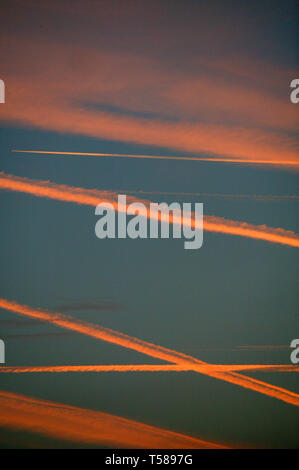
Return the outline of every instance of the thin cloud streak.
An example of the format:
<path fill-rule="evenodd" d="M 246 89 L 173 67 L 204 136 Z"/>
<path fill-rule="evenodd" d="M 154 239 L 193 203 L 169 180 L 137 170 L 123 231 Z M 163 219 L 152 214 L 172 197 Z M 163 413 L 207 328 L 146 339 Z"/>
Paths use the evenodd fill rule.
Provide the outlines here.
<path fill-rule="evenodd" d="M 173 365 L 131 364 L 115 365 L 80 365 L 52 366 L 6 366 L 0 367 L 0 373 L 52 373 L 85 372 L 94 372 L 98 373 L 105 372 L 173 372 L 194 371 L 193 366 Z M 197 372 L 205 373 L 210 371 L 221 372 L 243 371 L 258 372 L 299 372 L 299 366 L 293 365 L 272 365 L 250 364 L 230 364 L 226 365 L 208 364 L 207 365 L 197 366 Z"/>
<path fill-rule="evenodd" d="M 152 426 L 139 422 L 102 412 L 90 410 L 68 405 L 34 398 L 0 390 L 0 404 L 1 408 L 0 421 L 0 426 L 16 430 L 23 430 L 40 434 L 57 439 L 61 439 L 86 444 L 90 444 L 118 448 L 167 448 L 172 449 L 179 448 L 225 448 L 225 446 L 191 437 L 186 435 Z"/>
<path fill-rule="evenodd" d="M 57 306 L 57 310 L 70 312 L 75 311 L 114 311 L 125 310 L 125 306 L 119 302 L 111 301 L 105 301 L 94 302 L 86 301 L 66 303 L 61 305 Z"/>
<path fill-rule="evenodd" d="M 68 336 L 74 334 L 74 332 L 45 332 L 41 333 L 37 333 L 19 334 L 7 334 L 1 335 L 1 339 L 5 340 L 6 339 L 12 340 L 17 339 L 35 339 L 46 338 L 63 337 Z"/>
<path fill-rule="evenodd" d="M 292 405 L 299 406 L 299 395 L 283 388 L 279 387 L 232 372 L 217 372 L 209 369 L 203 372 L 199 366 L 207 366 L 209 364 L 188 355 L 160 346 L 130 336 L 104 327 L 77 320 L 69 316 L 57 313 L 53 314 L 46 310 L 36 309 L 0 298 L 0 308 L 22 315 L 42 320 L 63 328 L 78 332 L 86 335 L 92 337 L 147 355 L 151 357 L 179 365 L 187 366 L 191 368 L 195 371 L 246 388 L 283 401 Z"/>
<path fill-rule="evenodd" d="M 146 155 L 124 154 L 98 153 L 90 153 L 70 152 L 48 151 L 20 150 L 13 149 L 12 152 L 19 153 L 40 154 L 49 155 L 72 156 L 82 156 L 120 158 L 150 159 L 167 160 L 201 161 L 208 162 L 236 163 L 241 164 L 239 163 L 262 165 L 272 165 L 295 166 L 295 167 L 299 166 L 299 162 L 295 160 L 282 161 L 278 160 L 261 160 L 243 159 L 235 158 L 231 159 L 227 158 L 210 158 L 192 157 L 168 156 Z"/>
<path fill-rule="evenodd" d="M 2 172 L 0 174 L 0 188 L 12 191 L 24 192 L 39 197 L 43 197 L 68 202 L 96 206 L 101 202 L 111 202 L 115 209 L 125 213 L 127 207 L 117 207 L 117 196 L 116 192 L 106 191 L 92 190 L 64 185 L 60 185 L 46 181 L 33 180 L 28 178 L 24 178 L 6 174 Z M 242 222 L 235 221 L 213 216 L 204 216 L 204 230 L 219 233 L 247 237 L 247 238 L 258 239 L 273 243 L 277 243 L 294 247 L 299 247 L 299 237 L 296 233 L 279 228 L 272 228 L 265 225 L 259 226 Z M 141 202 L 149 206 L 150 201 L 130 197 L 130 202 Z M 159 221 L 163 219 L 159 213 L 157 217 Z M 181 224 L 181 218 L 176 222 Z M 169 221 L 175 222 L 174 217 Z"/>
<path fill-rule="evenodd" d="M 171 191 L 155 191 L 133 190 L 128 190 L 122 189 L 115 192 L 122 194 L 135 194 L 146 195 L 187 196 L 208 198 L 236 200 L 252 200 L 260 202 L 271 202 L 292 201 L 299 202 L 299 196 L 295 195 L 271 195 L 243 194 L 212 193 L 187 192 Z"/>

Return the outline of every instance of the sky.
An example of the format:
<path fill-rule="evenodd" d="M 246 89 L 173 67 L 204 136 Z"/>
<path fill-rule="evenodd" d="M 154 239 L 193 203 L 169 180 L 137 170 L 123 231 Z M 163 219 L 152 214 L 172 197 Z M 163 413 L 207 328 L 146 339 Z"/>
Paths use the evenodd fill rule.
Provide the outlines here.
<path fill-rule="evenodd" d="M 298 448 L 298 367 L 290 362 L 290 342 L 299 336 L 297 283 L 298 277 L 298 106 L 290 101 L 290 82 L 298 76 L 298 15 L 295 1 L 238 1 L 118 0 L 57 1 L 6 0 L 1 3 L 0 78 L 5 82 L 5 103 L 0 103 L 0 204 L 1 212 L 0 251 L 0 337 L 5 341 L 5 364 L 0 365 L 0 448 L 32 447 L 161 448 L 243 447 Z M 185 250 L 182 239 L 97 239 L 95 207 L 102 199 L 114 201 L 117 194 L 127 194 L 130 201 L 203 203 L 204 221 L 203 244 L 199 250 Z"/>

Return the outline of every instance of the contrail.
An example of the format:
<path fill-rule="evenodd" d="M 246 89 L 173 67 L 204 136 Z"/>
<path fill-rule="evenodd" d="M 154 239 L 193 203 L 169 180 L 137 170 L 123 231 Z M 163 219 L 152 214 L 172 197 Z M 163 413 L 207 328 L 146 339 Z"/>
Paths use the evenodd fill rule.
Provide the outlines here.
<path fill-rule="evenodd" d="M 18 339 L 39 339 L 43 337 L 62 337 L 73 334 L 75 333 L 68 331 L 65 332 L 45 332 L 39 333 L 11 334 L 7 334 L 1 335 L 1 339 L 5 340 L 8 339 L 13 339 L 11 340 Z"/>
<path fill-rule="evenodd" d="M 117 211 L 126 212 L 127 206 L 118 207 L 117 202 L 117 195 L 115 192 L 94 190 L 55 184 L 48 181 L 42 181 L 10 175 L 0 172 L 0 188 L 12 191 L 24 192 L 35 196 L 87 205 L 96 206 L 101 202 L 110 202 Z M 273 243 L 277 243 L 294 247 L 299 247 L 299 236 L 292 231 L 288 231 L 281 228 L 272 228 L 265 225 L 255 225 L 244 222 L 233 221 L 215 216 L 204 216 L 204 230 L 219 233 L 258 239 Z M 130 202 L 141 202 L 148 206 L 151 201 L 130 197 Z M 156 216 L 160 221 L 162 216 L 159 213 Z M 180 217 L 178 223 L 182 223 Z M 174 216 L 172 221 L 174 224 Z"/>
<path fill-rule="evenodd" d="M 219 372 L 208 369 L 202 372 L 202 366 L 208 366 L 209 364 L 188 355 L 156 345 L 104 327 L 77 320 L 69 316 L 57 313 L 51 313 L 46 310 L 36 309 L 0 298 L 0 307 L 18 314 L 45 321 L 63 328 L 69 329 L 86 335 L 136 351 L 154 358 L 173 363 L 173 364 L 191 367 L 193 371 L 200 372 L 212 377 L 223 380 L 245 388 L 253 390 L 274 398 L 279 399 L 287 403 L 299 406 L 299 395 L 290 391 L 249 377 L 243 376 L 234 372 Z"/>
<path fill-rule="evenodd" d="M 238 194 L 216 193 L 187 192 L 171 191 L 155 191 L 133 190 L 121 189 L 119 190 L 114 190 L 119 194 L 151 195 L 170 196 L 181 196 L 211 198 L 217 199 L 242 200 L 251 200 L 259 202 L 270 202 L 293 201 L 299 201 L 299 195 L 274 195 L 270 194 L 268 195 L 246 194 Z M 102 189 L 106 192 L 108 190 Z"/>
<path fill-rule="evenodd" d="M 39 154 L 50 155 L 73 156 L 107 157 L 144 159 L 174 160 L 196 161 L 213 162 L 248 164 L 272 165 L 295 166 L 299 166 L 299 162 L 294 160 L 285 161 L 283 162 L 280 160 L 254 160 L 246 159 L 230 158 L 222 158 L 214 157 L 216 158 L 187 157 L 147 155 L 124 154 L 110 153 L 68 152 L 33 150 L 19 150 L 13 149 L 12 152 L 19 153 Z"/>
<path fill-rule="evenodd" d="M 172 365 L 132 364 L 120 365 L 84 365 L 51 366 L 6 366 L 0 367 L 0 373 L 55 373 L 78 372 L 161 372 L 171 372 L 194 371 L 194 366 Z M 210 371 L 221 372 L 243 371 L 258 372 L 299 372 L 299 366 L 293 365 L 262 365 L 258 364 L 242 365 L 244 364 L 230 365 L 206 364 L 208 365 L 197 366 L 197 372 L 205 373 Z"/>
<path fill-rule="evenodd" d="M 0 420 L 0 426 L 16 430 L 22 430 L 37 433 L 57 439 L 114 448 L 179 449 L 185 448 L 189 449 L 228 448 L 222 445 L 198 439 L 193 437 L 106 413 L 39 399 L 0 390 L 0 405 L 1 409 Z"/>

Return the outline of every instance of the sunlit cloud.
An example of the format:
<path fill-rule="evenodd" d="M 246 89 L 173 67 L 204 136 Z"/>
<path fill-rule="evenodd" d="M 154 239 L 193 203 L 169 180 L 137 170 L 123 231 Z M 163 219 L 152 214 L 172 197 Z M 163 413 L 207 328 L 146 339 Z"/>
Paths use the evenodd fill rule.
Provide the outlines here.
<path fill-rule="evenodd" d="M 183 157 L 167 156 L 147 155 L 125 154 L 97 153 L 89 153 L 71 152 L 49 151 L 25 150 L 21 150 L 13 149 L 12 152 L 30 154 L 34 155 L 38 154 L 49 155 L 72 156 L 98 157 L 119 158 L 147 159 L 158 160 L 168 160 L 209 162 L 236 163 L 263 165 L 281 165 L 295 167 L 293 168 L 299 167 L 299 161 L 293 160 L 286 161 L 276 160 L 256 160 L 240 159 L 236 158 L 232 159 L 226 158 L 221 158 L 213 157 L 215 158 L 187 157 L 189 156 Z"/>
<path fill-rule="evenodd" d="M 156 147 L 194 154 L 206 161 L 271 165 L 293 169 L 299 165 L 298 143 L 294 134 L 298 127 L 297 112 L 286 93 L 282 94 L 277 84 L 267 89 L 259 74 L 260 62 L 252 63 L 244 70 L 247 80 L 239 75 L 244 59 L 235 57 L 232 64 L 229 57 L 218 60 L 201 57 L 188 59 L 189 69 L 172 74 L 170 64 L 150 55 L 140 55 L 119 50 L 112 51 L 81 43 L 76 44 L 77 54 L 81 56 L 80 67 L 72 61 L 73 46 L 48 38 L 37 41 L 28 34 L 24 37 L 12 37 L 5 33 L 4 38 L 8 45 L 3 54 L 3 75 L 9 85 L 6 105 L 0 117 L 1 121 L 9 124 L 116 141 Z M 289 77 L 294 76 L 295 71 L 279 69 L 267 63 L 262 66 L 286 89 L 289 85 Z M 37 60 L 41 64 L 38 73 L 35 72 Z"/>
<path fill-rule="evenodd" d="M 112 365 L 77 365 L 55 366 L 4 366 L 0 367 L 0 373 L 53 373 L 86 372 L 93 372 L 97 373 L 108 372 L 181 372 L 194 371 L 194 367 L 185 365 L 170 365 L 138 364 L 114 364 Z M 285 365 L 241 364 L 231 364 L 227 365 L 219 364 L 205 364 L 201 366 L 197 365 L 197 372 L 205 373 L 210 371 L 219 372 L 247 371 L 252 372 L 299 372 L 299 366 L 293 365 Z"/>
<path fill-rule="evenodd" d="M 16 430 L 22 430 L 37 433 L 53 438 L 85 444 L 93 444 L 108 447 L 127 448 L 170 448 L 186 449 L 197 448 L 224 448 L 225 446 L 149 425 L 99 411 L 95 411 L 68 405 L 25 396 L 0 390 L 0 404 L 1 408 L 0 421 L 0 426 Z"/>

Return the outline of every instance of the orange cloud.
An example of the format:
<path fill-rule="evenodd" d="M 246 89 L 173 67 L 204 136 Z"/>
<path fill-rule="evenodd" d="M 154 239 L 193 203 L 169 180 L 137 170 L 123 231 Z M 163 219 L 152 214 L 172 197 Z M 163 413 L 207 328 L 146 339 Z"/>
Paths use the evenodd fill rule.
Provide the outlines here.
<path fill-rule="evenodd" d="M 0 367 L 0 373 L 54 373 L 77 372 L 149 372 L 172 372 L 193 371 L 193 366 L 177 365 L 169 365 L 137 364 L 126 364 L 114 365 L 86 365 L 48 366 L 4 366 Z M 299 372 L 299 366 L 291 365 L 275 365 L 247 364 L 228 364 L 230 365 L 206 364 L 208 365 L 197 366 L 197 371 L 203 373 L 211 371 L 226 372 L 239 371 L 262 372 Z"/>
<path fill-rule="evenodd" d="M 135 448 L 180 449 L 225 448 L 225 446 L 195 438 L 182 434 L 152 426 L 139 422 L 106 413 L 33 398 L 9 392 L 0 391 L 0 404 L 1 408 L 0 425 L 16 430 L 23 430 L 37 433 L 54 438 L 86 444 L 91 444 L 100 446 L 122 448 Z"/>
<path fill-rule="evenodd" d="M 94 206 L 98 205 L 102 201 L 109 201 L 117 209 L 125 211 L 126 207 L 120 208 L 117 207 L 117 194 L 113 192 L 109 191 L 88 190 L 83 188 L 72 187 L 65 185 L 59 185 L 45 181 L 41 181 L 9 175 L 2 172 L 0 175 L 0 188 L 13 191 L 24 192 L 39 197 L 44 197 L 69 202 Z M 271 228 L 264 225 L 258 226 L 244 222 L 233 221 L 218 217 L 212 216 L 204 216 L 204 230 L 214 232 L 240 236 L 267 241 L 273 243 L 278 243 L 294 247 L 299 247 L 299 238 L 296 233 L 279 228 Z M 128 198 L 130 202 L 142 202 L 149 205 L 149 201 L 133 198 L 133 197 Z"/>
<path fill-rule="evenodd" d="M 221 158 L 187 157 L 189 156 L 183 157 L 167 156 L 147 155 L 125 154 L 95 153 L 70 152 L 50 151 L 24 150 L 19 150 L 13 149 L 12 152 L 19 153 L 39 154 L 50 155 L 73 156 L 83 156 L 102 157 L 133 158 L 137 159 L 172 160 L 194 161 L 215 162 L 238 163 L 242 163 L 251 164 L 253 160 L 243 159 L 237 159 Z M 269 164 L 274 165 L 286 165 L 295 167 L 299 166 L 299 161 L 291 160 L 284 162 L 277 160 L 257 160 L 253 163 L 263 165 Z"/>
<path fill-rule="evenodd" d="M 218 69 L 213 61 L 202 60 L 193 68 L 193 72 L 172 74 L 165 63 L 148 56 L 106 50 L 80 44 L 76 44 L 76 52 L 81 58 L 79 66 L 73 62 L 73 46 L 43 39 L 38 41 L 33 38 L 4 37 L 8 45 L 3 52 L 3 76 L 7 83 L 7 100 L 0 119 L 5 122 L 58 132 L 78 134 L 97 138 L 155 146 L 198 154 L 203 153 L 218 161 L 271 164 L 289 166 L 299 164 L 298 143 L 292 133 L 298 128 L 298 119 L 295 106 L 290 103 L 288 95 L 283 97 L 273 89 L 268 91 L 264 85 L 238 83 L 237 64 L 242 68 L 242 60 L 235 61 L 233 70 L 227 65 L 219 63 Z M 36 72 L 36 62 L 42 64 Z M 268 68 L 277 74 L 275 68 Z M 224 79 L 225 73 L 230 75 Z"/>
<path fill-rule="evenodd" d="M 220 123 L 227 121 L 247 127 L 253 126 L 258 127 L 290 131 L 291 130 L 296 131 L 298 127 L 298 114 L 297 110 L 288 99 L 288 95 L 283 99 L 274 95 L 265 88 L 263 90 L 237 85 L 231 81 L 224 81 L 216 77 L 212 79 L 210 75 L 188 79 L 177 83 L 166 91 L 168 97 L 180 108 L 181 112 L 185 111 L 185 115 L 194 117 L 202 113 L 207 120 Z M 286 86 L 289 86 L 290 80 L 286 80 Z"/>
<path fill-rule="evenodd" d="M 112 113 L 88 110 L 74 106 L 60 104 L 56 107 L 49 105 L 37 108 L 32 104 L 40 99 L 33 93 L 28 103 L 12 105 L 6 104 L 2 120 L 10 121 L 16 124 L 23 124 L 42 129 L 132 143 L 156 146 L 194 153 L 204 153 L 215 157 L 215 161 L 239 162 L 251 164 L 260 164 L 283 165 L 287 167 L 299 164 L 298 150 L 295 139 L 271 132 L 267 132 L 238 126 L 232 127 L 221 125 L 196 123 L 183 121 L 178 123 L 157 119 L 125 117 L 117 116 Z"/>

